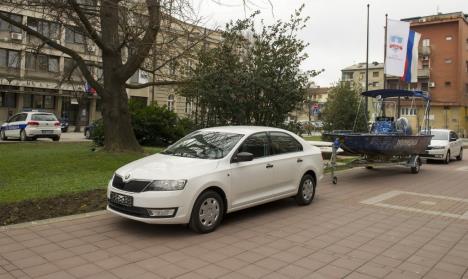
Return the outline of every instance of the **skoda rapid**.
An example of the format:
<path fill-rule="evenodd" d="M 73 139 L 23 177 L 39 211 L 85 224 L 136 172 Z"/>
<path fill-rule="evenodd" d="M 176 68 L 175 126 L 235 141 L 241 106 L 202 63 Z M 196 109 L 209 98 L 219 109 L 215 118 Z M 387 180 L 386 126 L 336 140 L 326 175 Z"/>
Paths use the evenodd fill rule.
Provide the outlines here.
<path fill-rule="evenodd" d="M 320 150 L 291 132 L 276 128 L 249 126 L 228 126 L 198 130 L 186 136 L 159 154 L 152 155 L 125 165 L 116 171 L 109 183 L 107 194 L 109 211 L 123 217 L 148 223 L 165 224 L 188 224 L 191 229 L 200 233 L 211 232 L 219 225 L 225 214 L 283 198 L 293 197 L 299 205 L 307 205 L 311 203 L 315 195 L 317 183 L 323 176 L 323 163 Z"/>

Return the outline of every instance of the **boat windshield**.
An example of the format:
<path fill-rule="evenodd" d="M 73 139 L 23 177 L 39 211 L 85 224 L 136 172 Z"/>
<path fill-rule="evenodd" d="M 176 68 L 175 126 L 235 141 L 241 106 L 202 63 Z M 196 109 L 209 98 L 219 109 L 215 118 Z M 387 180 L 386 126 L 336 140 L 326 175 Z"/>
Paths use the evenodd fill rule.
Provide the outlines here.
<path fill-rule="evenodd" d="M 449 139 L 449 135 L 447 131 L 441 131 L 431 130 L 431 133 L 433 136 L 432 140 L 447 140 Z"/>
<path fill-rule="evenodd" d="M 160 153 L 168 155 L 193 158 L 208 159 L 220 159 L 227 155 L 243 136 L 242 134 L 208 131 L 196 131 L 188 135 L 169 147 Z"/>

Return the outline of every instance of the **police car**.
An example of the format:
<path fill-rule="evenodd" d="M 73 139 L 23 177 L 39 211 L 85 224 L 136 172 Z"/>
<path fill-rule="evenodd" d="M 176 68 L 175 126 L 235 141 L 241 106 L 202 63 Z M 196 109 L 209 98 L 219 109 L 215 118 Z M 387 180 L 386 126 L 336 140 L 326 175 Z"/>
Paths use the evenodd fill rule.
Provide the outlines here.
<path fill-rule="evenodd" d="M 12 116 L 0 127 L 0 136 L 3 141 L 9 138 L 16 138 L 22 140 L 20 141 L 34 140 L 38 138 L 50 138 L 54 141 L 59 141 L 61 134 L 61 130 L 60 123 L 54 114 L 45 112 L 32 111 L 30 112 L 22 112 Z"/>

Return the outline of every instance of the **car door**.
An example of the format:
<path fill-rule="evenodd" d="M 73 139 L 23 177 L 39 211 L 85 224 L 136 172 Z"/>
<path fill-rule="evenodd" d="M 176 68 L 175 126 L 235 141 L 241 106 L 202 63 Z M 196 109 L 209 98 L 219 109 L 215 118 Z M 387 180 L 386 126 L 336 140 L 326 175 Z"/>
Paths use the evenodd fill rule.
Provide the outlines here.
<path fill-rule="evenodd" d="M 248 152 L 254 155 L 254 159 L 252 161 L 242 162 L 232 162 L 230 167 L 231 185 L 231 190 L 232 196 L 231 201 L 232 209 L 239 209 L 245 207 L 251 204 L 265 199 L 268 189 L 273 182 L 274 169 L 271 163 L 269 138 L 266 132 L 261 132 L 249 136 L 239 147 L 235 154 L 241 152 Z"/>
<path fill-rule="evenodd" d="M 301 176 L 301 168 L 300 166 L 303 161 L 303 147 L 296 139 L 284 132 L 275 132 L 269 132 L 271 142 L 272 158 L 271 162 L 274 166 L 274 173 L 273 175 L 275 183 L 272 189 L 272 195 L 279 195 L 294 192 L 296 192 Z"/>
<path fill-rule="evenodd" d="M 452 157 L 458 156 L 459 150 L 456 149 L 460 148 L 457 146 L 457 140 L 458 138 L 454 131 L 450 131 L 449 134 L 449 148 L 451 156 Z"/>
<path fill-rule="evenodd" d="M 19 118 L 21 114 L 17 114 L 11 117 L 10 117 L 5 128 L 5 135 L 8 137 L 18 137 L 17 133 L 18 127 L 19 129 L 17 121 Z M 19 135 L 19 132 L 18 133 Z"/>

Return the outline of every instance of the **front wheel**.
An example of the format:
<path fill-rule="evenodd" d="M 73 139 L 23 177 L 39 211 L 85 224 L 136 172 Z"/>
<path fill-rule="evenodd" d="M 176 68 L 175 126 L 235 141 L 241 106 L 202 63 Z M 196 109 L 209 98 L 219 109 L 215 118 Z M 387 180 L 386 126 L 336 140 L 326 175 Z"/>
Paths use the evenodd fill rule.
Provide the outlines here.
<path fill-rule="evenodd" d="M 445 164 L 449 164 L 450 162 L 450 151 L 448 151 L 446 155 L 446 157 L 444 161 Z"/>
<path fill-rule="evenodd" d="M 455 158 L 459 161 L 463 160 L 463 148 L 460 148 L 460 152 L 458 156 Z"/>
<path fill-rule="evenodd" d="M 206 191 L 201 194 L 197 199 L 192 210 L 191 218 L 189 224 L 190 229 L 198 233 L 208 233 L 214 231 L 218 226 L 221 222 L 224 212 L 224 204 L 223 200 L 219 194 L 214 191 Z"/>
<path fill-rule="evenodd" d="M 296 193 L 295 199 L 298 205 L 307 205 L 311 203 L 314 198 L 316 185 L 314 177 L 311 175 L 307 174 L 302 177 L 297 194 Z"/>

